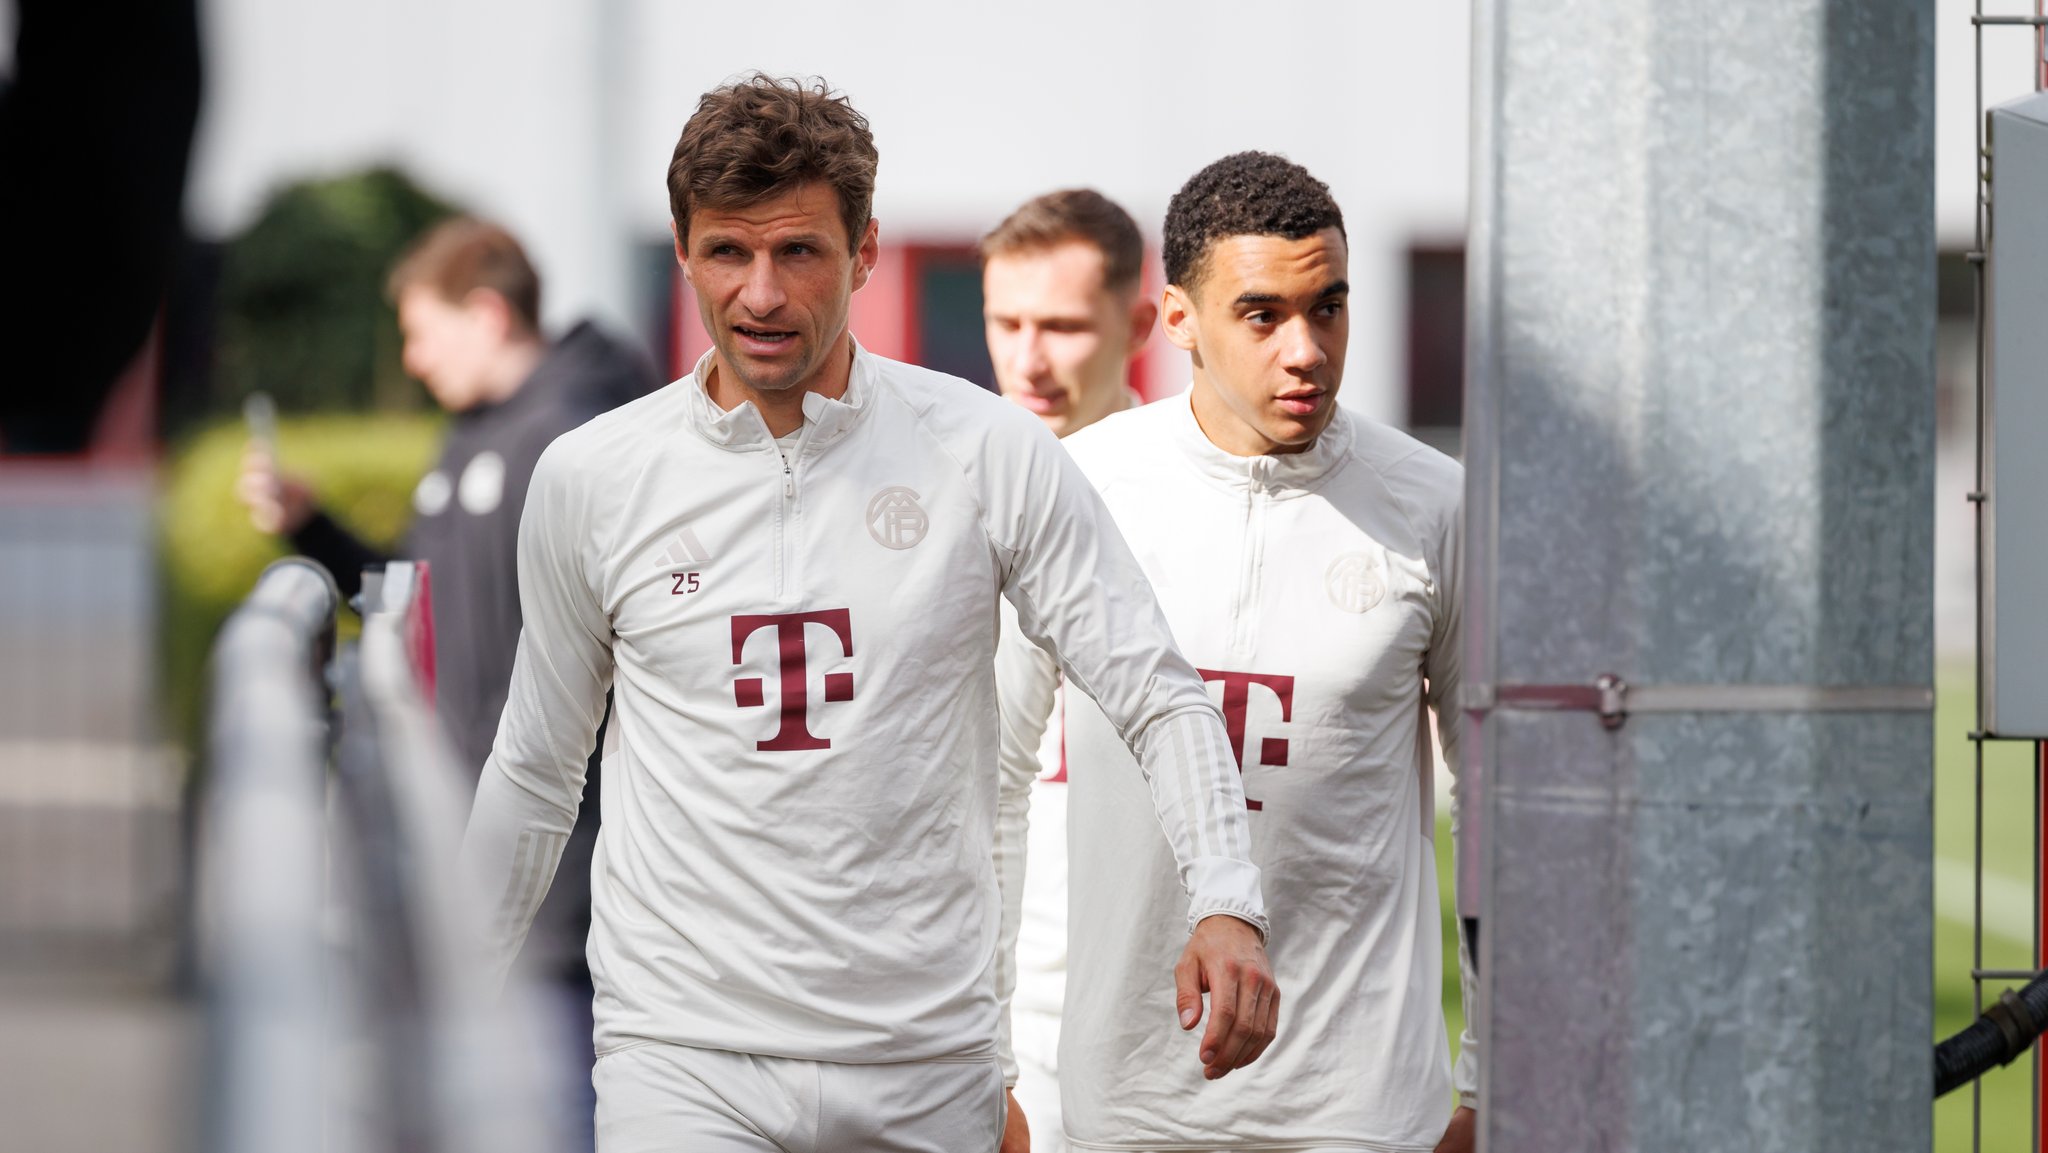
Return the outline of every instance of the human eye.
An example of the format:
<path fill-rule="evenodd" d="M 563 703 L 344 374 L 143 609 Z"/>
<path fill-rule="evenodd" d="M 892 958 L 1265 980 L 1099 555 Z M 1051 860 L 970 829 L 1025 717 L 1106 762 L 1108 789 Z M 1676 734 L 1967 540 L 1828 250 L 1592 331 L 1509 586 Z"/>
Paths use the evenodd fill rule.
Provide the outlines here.
<path fill-rule="evenodd" d="M 1344 312 L 1346 302 L 1340 299 L 1323 302 L 1318 309 L 1318 315 L 1327 318 L 1332 318 Z"/>

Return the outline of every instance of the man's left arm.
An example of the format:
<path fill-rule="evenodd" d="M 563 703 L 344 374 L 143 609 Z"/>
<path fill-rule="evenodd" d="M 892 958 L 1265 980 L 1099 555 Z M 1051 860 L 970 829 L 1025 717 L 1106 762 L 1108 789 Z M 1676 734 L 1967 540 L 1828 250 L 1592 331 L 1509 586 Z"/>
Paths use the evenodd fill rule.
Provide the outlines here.
<path fill-rule="evenodd" d="M 1461 835 L 1462 777 L 1461 736 L 1462 720 L 1458 705 L 1461 674 L 1462 628 L 1462 513 L 1446 516 L 1434 552 L 1435 603 L 1430 645 L 1424 659 L 1425 697 L 1435 717 L 1443 763 L 1452 776 L 1450 818 L 1454 863 L 1465 850 Z M 1474 1015 L 1478 1005 L 1474 943 L 1467 931 L 1467 919 L 1458 916 L 1457 953 L 1464 1023 L 1452 1076 L 1461 1110 L 1477 1108 L 1480 1045 Z M 1454 1120 L 1452 1133 L 1446 1135 L 1447 1143 L 1461 1127 L 1469 1135 L 1471 1117 Z M 1447 1144 L 1440 1149 L 1462 1149 L 1470 1146 Z"/>
<path fill-rule="evenodd" d="M 1190 901 L 1190 940 L 1175 973 L 1181 1026 L 1188 1030 L 1203 1019 L 1202 993 L 1209 995 L 1208 1025 L 1198 1050 L 1207 1078 L 1216 1079 L 1257 1059 L 1272 1040 L 1280 998 L 1262 942 L 1267 926 L 1240 778 L 1221 719 L 1196 671 L 1179 652 L 1147 579 L 1093 486 L 1051 436 L 1034 429 L 1036 437 L 991 498 L 991 535 L 1009 563 L 1005 592 L 1016 606 L 1021 630 L 1054 654 L 1069 681 L 1097 701 L 1139 761 Z"/>

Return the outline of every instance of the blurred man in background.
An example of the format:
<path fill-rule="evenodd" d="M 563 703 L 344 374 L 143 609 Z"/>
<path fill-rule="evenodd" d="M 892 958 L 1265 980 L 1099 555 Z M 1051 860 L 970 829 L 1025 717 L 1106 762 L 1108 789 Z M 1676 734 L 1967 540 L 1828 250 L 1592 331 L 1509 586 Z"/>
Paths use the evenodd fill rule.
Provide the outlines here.
<path fill-rule="evenodd" d="M 659 381 L 645 355 L 585 321 L 551 343 L 540 330 L 541 281 L 516 238 L 494 223 L 456 217 L 433 227 L 399 260 L 388 281 L 403 338 L 403 363 L 452 417 L 439 461 L 412 493 L 414 517 L 399 556 L 429 563 L 436 648 L 436 709 L 462 763 L 481 772 L 503 709 L 522 622 L 516 575 L 516 545 L 521 510 L 535 463 L 550 441 L 599 414 L 652 390 Z M 387 559 L 321 510 L 307 481 L 279 471 L 266 445 L 249 445 L 238 491 L 259 530 L 289 536 L 293 549 L 326 565 L 347 597 L 358 593 L 363 569 Z M 576 1043 L 588 1052 L 590 984 L 583 950 L 589 923 L 588 868 L 598 823 L 597 774 L 592 759 L 588 801 L 564 854 L 568 875 L 538 916 L 521 961 L 537 976 L 563 982 Z"/>
<path fill-rule="evenodd" d="M 1158 308 L 1142 292 L 1143 237 L 1135 221 L 1119 206 L 1093 189 L 1073 189 L 1044 194 L 1021 206 L 980 241 L 987 345 L 1002 395 L 1037 415 L 1055 435 L 1063 437 L 1139 402 L 1129 385 L 1131 365 L 1151 334 Z M 1055 660 L 1023 636 L 1013 608 L 1004 602 L 997 664 L 1002 723 L 999 739 L 1005 765 L 1032 765 L 1025 870 L 1015 951 L 1016 983 L 1007 1018 L 1018 1068 L 1015 1092 L 1021 1107 L 1012 1125 L 1028 1124 L 1033 1153 L 1064 1151 L 1057 1076 L 1057 1049 L 1066 965 L 1066 790 L 1060 680 Z M 1017 790 L 1021 783 L 1006 776 L 1006 788 Z"/>
<path fill-rule="evenodd" d="M 1174 996 L 1160 972 L 1179 946 L 1176 864 L 1155 832 L 1131 816 L 1144 797 L 1111 728 L 1084 693 L 1066 697 L 1072 864 L 1070 959 L 1059 1061 L 1066 1133 L 1080 1147 L 1209 1150 L 1399 1149 L 1467 1153 L 1472 1147 L 1478 1049 L 1468 1029 L 1454 1077 L 1446 1043 L 1429 716 L 1434 711 L 1447 765 L 1458 771 L 1461 467 L 1404 433 L 1337 408 L 1348 337 L 1348 251 L 1342 216 L 1324 183 L 1280 156 L 1242 152 L 1196 173 L 1171 200 L 1164 231 L 1164 332 L 1193 358 L 1188 396 L 1112 416 L 1064 442 L 1131 542 L 1182 649 L 1216 687 L 1244 781 L 1256 860 L 1270 888 L 1274 969 L 1289 996 L 1286 1028 L 1263 1061 L 1229 1082 L 1205 1084 L 1175 1059 L 1176 1035 L 1142 1008 Z M 1031 761 L 1005 764 L 1006 782 L 1036 770 Z"/>

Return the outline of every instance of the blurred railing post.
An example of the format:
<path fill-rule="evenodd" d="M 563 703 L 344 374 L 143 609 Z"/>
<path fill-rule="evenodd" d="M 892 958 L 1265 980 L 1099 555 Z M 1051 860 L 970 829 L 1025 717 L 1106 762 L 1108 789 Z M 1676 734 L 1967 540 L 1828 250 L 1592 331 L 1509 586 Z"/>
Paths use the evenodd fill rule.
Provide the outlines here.
<path fill-rule="evenodd" d="M 333 649 L 338 594 L 331 576 L 315 563 L 294 557 L 267 568 L 250 596 L 225 625 L 214 648 L 209 721 L 209 770 L 200 837 L 200 947 L 209 1023 L 206 1147 L 211 1153 L 268 1153 L 325 1148 L 328 987 L 322 917 L 327 906 L 325 813 L 328 713 L 325 665 Z"/>
<path fill-rule="evenodd" d="M 539 1153 L 561 1147 L 559 1086 L 563 1084 L 535 998 L 516 974 L 501 991 L 482 983 L 482 903 L 466 899 L 457 861 L 470 801 L 469 779 L 433 712 L 418 640 L 430 584 L 413 564 L 395 561 L 364 581 L 362 639 L 342 675 L 343 738 L 338 757 L 345 811 L 353 815 L 365 925 L 364 960 L 379 973 L 371 983 L 384 1003 L 364 1006 L 387 1068 L 371 1071 L 387 1086 L 388 1124 L 404 1148 L 428 1148 L 458 1153 Z"/>

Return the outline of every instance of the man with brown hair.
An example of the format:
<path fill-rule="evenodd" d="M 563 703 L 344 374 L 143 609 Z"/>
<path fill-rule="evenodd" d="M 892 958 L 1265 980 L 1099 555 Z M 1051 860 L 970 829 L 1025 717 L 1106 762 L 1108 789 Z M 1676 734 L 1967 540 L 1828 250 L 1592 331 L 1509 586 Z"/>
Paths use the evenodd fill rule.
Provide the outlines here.
<path fill-rule="evenodd" d="M 549 441 L 599 413 L 652 390 L 656 376 L 645 355 L 585 321 L 552 343 L 541 334 L 541 280 L 516 239 L 496 223 L 456 216 L 429 229 L 395 264 L 386 287 L 398 313 L 404 367 L 453 418 L 436 466 L 421 479 L 413 492 L 414 517 L 399 555 L 430 562 L 436 592 L 437 710 L 465 762 L 481 768 L 503 707 L 520 621 L 514 570 L 518 518 L 533 465 Z M 358 590 L 362 568 L 388 559 L 339 525 L 320 507 L 308 482 L 278 470 L 267 445 L 250 444 L 237 490 L 259 530 L 290 536 L 292 547 L 329 567 L 347 597 Z"/>
<path fill-rule="evenodd" d="M 458 216 L 430 228 L 395 265 L 386 288 L 397 306 L 405 367 L 452 416 L 438 461 L 413 489 L 413 519 L 399 554 L 429 563 L 433 582 L 432 614 L 437 638 L 436 709 L 462 763 L 480 771 L 488 755 L 511 677 L 522 617 L 515 572 L 519 515 L 535 462 L 554 437 L 656 386 L 657 378 L 645 355 L 584 321 L 552 344 L 541 335 L 541 280 L 516 239 L 498 224 Z M 328 567 L 347 597 L 359 591 L 363 568 L 387 559 L 321 510 L 307 481 L 279 471 L 267 445 L 249 445 L 238 490 L 260 530 L 289 535 L 293 549 Z M 524 965 L 559 990 L 568 1032 L 583 1048 L 583 1068 L 589 1065 L 590 980 L 583 953 L 589 923 L 587 866 L 597 833 L 597 804 L 591 804 L 566 844 L 572 880 L 551 897 L 521 958 Z"/>
<path fill-rule="evenodd" d="M 1002 395 L 1037 415 L 1056 436 L 1065 437 L 1139 401 L 1128 385 L 1131 365 L 1151 334 L 1158 307 L 1142 293 L 1143 237 L 1135 221 L 1120 206 L 1093 189 L 1067 189 L 1033 197 L 981 240 L 986 341 Z M 1058 1153 L 1065 1149 L 1057 1075 L 1057 1051 L 1066 967 L 1066 782 L 1059 673 L 1054 659 L 1024 637 L 1006 603 L 996 665 L 1001 714 L 1000 749 L 1007 790 L 1030 790 L 1021 914 L 1009 920 L 1017 924 L 1015 989 L 1006 1018 L 1018 1067 L 1016 1088 L 1033 1153 Z"/>
<path fill-rule="evenodd" d="M 525 624 L 510 697 L 464 843 L 465 870 L 494 907 L 492 947 L 500 966 L 516 949 L 578 807 L 585 745 L 612 690 L 604 779 L 606 821 L 593 872 L 599 1146 L 606 1153 L 887 1150 L 974 1153 L 996 1149 L 1004 1133 L 997 954 L 1024 798 L 997 795 L 994 657 L 998 598 L 1013 602 L 1023 629 L 1099 699 L 1149 775 L 1151 803 L 1181 866 L 1190 935 L 1177 963 L 1179 1024 L 1210 1023 L 1191 1059 L 1213 1080 L 1256 1059 L 1271 1040 L 1278 1001 L 1263 950 L 1264 917 L 1229 740 L 1196 672 L 1176 652 L 1140 570 L 1096 496 L 1035 419 L 966 382 L 866 353 L 847 330 L 850 295 L 866 282 L 880 250 L 870 209 L 877 155 L 865 118 L 827 88 L 755 76 L 706 93 L 681 133 L 668 174 L 676 252 L 714 346 L 686 378 L 557 440 L 537 466 L 520 532 L 519 571 Z"/>
<path fill-rule="evenodd" d="M 1068 189 L 1045 194 L 1026 202 L 981 240 L 985 335 L 1001 394 L 1038 416 L 1056 436 L 1063 437 L 1135 402 L 1128 383 L 1131 365 L 1149 337 L 1157 316 L 1157 304 L 1142 293 L 1143 238 L 1134 220 L 1120 206 L 1093 189 Z"/>

